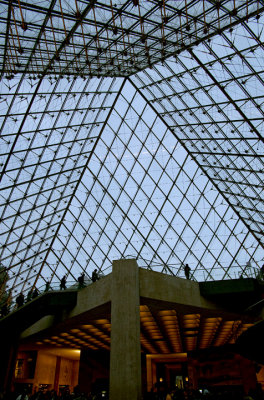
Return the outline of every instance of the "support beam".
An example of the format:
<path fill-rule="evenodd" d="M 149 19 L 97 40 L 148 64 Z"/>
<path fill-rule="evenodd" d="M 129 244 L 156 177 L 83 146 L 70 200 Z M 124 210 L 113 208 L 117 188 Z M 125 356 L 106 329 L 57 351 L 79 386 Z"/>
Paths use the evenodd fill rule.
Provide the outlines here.
<path fill-rule="evenodd" d="M 112 283 L 111 324 L 111 341 L 110 364 L 110 400 L 137 400 L 141 399 L 141 359 L 140 336 L 140 315 L 139 276 L 137 264 L 135 260 L 121 260 L 113 262 Z"/>

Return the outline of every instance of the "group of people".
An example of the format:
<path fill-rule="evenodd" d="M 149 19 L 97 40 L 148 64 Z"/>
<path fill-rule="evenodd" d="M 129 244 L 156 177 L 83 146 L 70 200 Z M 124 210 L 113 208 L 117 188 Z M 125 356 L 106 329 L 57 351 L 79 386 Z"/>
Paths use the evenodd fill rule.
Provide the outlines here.
<path fill-rule="evenodd" d="M 232 387 L 227 390 L 221 389 L 221 388 L 210 391 L 204 388 L 199 390 L 179 388 L 175 387 L 170 389 L 162 391 L 153 391 L 146 393 L 143 397 L 144 400 L 263 400 L 263 393 L 261 389 L 257 390 L 252 390 L 245 395 L 242 390 L 232 390 Z M 108 392 L 95 392 L 87 394 L 80 391 L 79 385 L 77 385 L 72 393 L 67 387 L 58 394 L 55 390 L 38 390 L 31 394 L 28 393 L 26 389 L 22 389 L 20 392 L 0 393 L 0 400 L 108 400 L 109 397 Z"/>
<path fill-rule="evenodd" d="M 28 302 L 39 296 L 39 290 L 35 287 L 30 289 L 27 294 L 26 299 L 22 291 L 16 298 L 16 307 L 18 308 L 24 305 L 25 302 Z"/>
<path fill-rule="evenodd" d="M 25 297 L 24 293 L 20 292 L 15 299 L 15 308 L 21 308 L 24 304 L 29 302 L 39 296 L 40 292 L 36 287 L 30 289 Z M 11 308 L 12 299 L 10 294 L 7 299 L 2 297 L 2 303 L 0 306 L 0 318 L 4 317 L 10 313 L 12 306 Z M 78 283 L 78 289 L 84 288 L 85 284 L 85 274 L 83 271 L 77 279 Z M 67 289 L 66 282 L 67 284 L 67 275 L 64 275 L 60 281 L 60 290 L 64 290 Z M 91 278 L 92 282 L 96 282 L 100 277 L 97 269 L 94 269 Z M 44 292 L 48 292 L 51 287 L 50 281 L 46 281 Z"/>
<path fill-rule="evenodd" d="M 15 392 L 4 393 L 0 393 L 0 400 L 88 400 L 88 397 L 83 393 L 78 390 L 76 390 L 72 393 L 68 390 L 61 391 L 58 395 L 55 390 L 38 390 L 31 394 L 25 389 L 23 389 L 19 392 L 15 391 Z"/>
<path fill-rule="evenodd" d="M 25 303 L 30 301 L 37 297 L 38 297 L 39 293 L 38 289 L 35 286 L 34 290 L 33 288 L 29 290 L 29 292 L 27 294 L 26 300 L 23 292 L 19 293 L 19 294 L 16 298 L 16 308 L 18 308 L 24 305 Z"/>
<path fill-rule="evenodd" d="M 83 272 L 77 279 L 79 288 L 83 288 L 85 285 L 85 273 Z M 65 275 L 61 278 L 60 283 L 60 290 L 64 290 L 68 288 L 66 286 L 67 279 L 67 275 Z M 91 278 L 92 282 L 98 281 L 100 277 L 99 276 L 97 269 L 94 269 L 92 273 L 92 277 Z"/>
<path fill-rule="evenodd" d="M 143 400 L 264 400 L 263 393 L 260 383 L 259 386 L 254 390 L 250 390 L 248 394 L 243 393 L 243 389 L 236 387 L 232 388 L 231 386 L 227 389 L 219 387 L 209 388 L 209 390 L 206 388 L 199 389 L 183 388 L 174 387 L 169 389 L 163 388 L 163 390 L 158 390 L 155 388 L 150 392 L 143 394 Z M 68 387 L 66 387 L 58 394 L 54 389 L 50 390 L 36 390 L 31 394 L 28 393 L 27 389 L 23 389 L 19 392 L 0 393 L 0 400 L 108 400 L 109 396 L 108 391 L 98 391 L 87 394 L 81 391 L 78 384 L 71 393 Z"/>
<path fill-rule="evenodd" d="M 50 390 L 44 389 L 42 388 L 38 390 L 37 389 L 33 390 L 33 393 L 29 393 L 29 391 L 27 387 L 22 388 L 20 391 L 15 391 L 7 393 L 0 393 L 0 400 L 106 400 L 109 398 L 108 393 L 98 392 L 98 391 L 87 394 L 81 391 L 80 386 L 76 385 L 71 393 L 70 388 L 67 386 L 60 388 L 58 394 L 54 389 Z"/>
<path fill-rule="evenodd" d="M 217 388 L 216 386 L 213 388 L 209 388 L 210 390 L 206 388 L 198 389 L 183 388 L 179 388 L 175 387 L 167 390 L 161 391 L 152 391 L 148 393 L 146 400 L 264 400 L 263 393 L 261 387 L 251 390 L 247 394 L 243 393 L 243 389 L 235 387 L 233 391 L 231 385 L 228 389 L 220 388 L 222 387 Z"/>

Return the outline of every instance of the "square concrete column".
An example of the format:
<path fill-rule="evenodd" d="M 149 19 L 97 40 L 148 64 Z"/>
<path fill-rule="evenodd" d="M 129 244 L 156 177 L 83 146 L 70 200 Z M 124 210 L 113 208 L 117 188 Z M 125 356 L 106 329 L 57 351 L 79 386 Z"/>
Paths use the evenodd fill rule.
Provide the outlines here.
<path fill-rule="evenodd" d="M 139 274 L 138 267 L 135 260 L 119 260 L 113 262 L 112 278 L 111 309 L 111 337 L 110 360 L 110 400 L 137 400 L 141 399 L 141 357 L 140 334 L 140 317 Z"/>

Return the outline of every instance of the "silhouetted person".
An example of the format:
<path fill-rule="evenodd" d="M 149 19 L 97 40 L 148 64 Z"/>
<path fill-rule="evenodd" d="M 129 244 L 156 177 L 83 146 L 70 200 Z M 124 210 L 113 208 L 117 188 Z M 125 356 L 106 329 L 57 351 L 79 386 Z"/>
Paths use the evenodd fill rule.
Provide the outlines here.
<path fill-rule="evenodd" d="M 58 396 L 55 390 L 53 388 L 50 393 L 50 400 L 57 400 L 58 398 Z"/>
<path fill-rule="evenodd" d="M 190 273 L 191 269 L 187 263 L 184 268 L 185 275 L 186 279 L 190 279 Z"/>
<path fill-rule="evenodd" d="M 37 390 L 39 391 L 35 391 L 35 392 L 31 398 L 33 400 L 43 400 L 45 398 L 44 394 L 42 390 Z"/>
<path fill-rule="evenodd" d="M 21 307 L 24 303 L 24 296 L 22 292 L 17 296 L 16 301 L 17 307 Z"/>
<path fill-rule="evenodd" d="M 27 302 L 31 301 L 32 299 L 33 291 L 32 287 L 28 292 L 27 294 L 26 301 Z"/>
<path fill-rule="evenodd" d="M 11 303 L 11 299 L 12 299 L 11 295 L 11 291 L 7 292 L 5 292 L 1 297 L 1 308 L 0 312 L 1 316 L 2 317 L 6 316 L 10 311 Z M 1 400 L 1 396 L 0 398 Z"/>
<path fill-rule="evenodd" d="M 261 271 L 260 274 L 261 278 L 264 279 L 264 264 L 263 264 L 260 270 Z"/>
<path fill-rule="evenodd" d="M 10 311 L 10 307 L 8 303 L 6 302 L 2 305 L 1 310 L 1 317 L 3 317 L 7 315 Z"/>
<path fill-rule="evenodd" d="M 15 399 L 18 400 L 28 400 L 29 398 L 27 394 L 27 393 L 26 389 L 23 389 L 22 393 Z"/>
<path fill-rule="evenodd" d="M 49 291 L 50 287 L 50 283 L 51 282 L 47 281 L 45 287 L 45 292 Z"/>
<path fill-rule="evenodd" d="M 78 278 L 79 288 L 85 287 L 84 286 L 84 279 L 85 275 L 83 272 Z"/>
<path fill-rule="evenodd" d="M 95 269 L 92 273 L 92 282 L 94 282 L 98 280 L 99 280 L 99 275 L 98 277 L 97 269 Z"/>
<path fill-rule="evenodd" d="M 66 287 L 66 275 L 64 275 L 61 280 L 60 283 L 60 290 L 64 289 L 65 291 Z"/>
<path fill-rule="evenodd" d="M 35 288 L 32 294 L 32 299 L 33 299 L 37 297 L 38 297 L 39 293 L 37 288 Z"/>

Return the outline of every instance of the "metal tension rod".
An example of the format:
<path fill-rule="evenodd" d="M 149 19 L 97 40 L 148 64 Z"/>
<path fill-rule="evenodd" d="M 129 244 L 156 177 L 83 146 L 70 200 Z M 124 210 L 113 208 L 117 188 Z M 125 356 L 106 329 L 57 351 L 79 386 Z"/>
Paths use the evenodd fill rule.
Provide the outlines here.
<path fill-rule="evenodd" d="M 63 48 L 64 48 L 79 26 L 79 25 L 93 6 L 96 0 L 92 0 L 82 13 L 77 21 L 72 28 L 68 34 L 67 38 L 63 41 L 56 54 L 52 58 L 46 67 L 37 85 L 33 95 L 32 95 L 31 99 L 19 128 L 15 139 L 10 150 L 9 156 L 8 156 L 1 172 L 0 178 L 0 182 L 1 182 L 6 170 L 12 153 L 15 147 L 24 125 L 31 108 L 43 79 L 50 67 L 53 62 Z M 56 1 L 54 0 L 53 1 L 51 6 L 53 7 Z M 36 42 L 36 46 L 40 39 L 40 35 Z M 49 16 L 49 12 L 46 17 L 45 22 Z M 28 63 L 29 66 L 30 59 Z M 34 49 L 32 53 L 34 53 Z"/>
<path fill-rule="evenodd" d="M 0 177 L 0 183 L 6 171 L 8 164 L 17 142 L 18 138 L 19 138 L 25 122 L 30 111 L 32 105 L 38 92 L 38 90 L 46 73 L 46 71 L 44 71 L 44 72 L 41 78 L 40 78 L 35 90 L 32 96 L 26 111 L 19 128 L 17 132 L 16 136 L 10 150 L 9 155 L 6 160 L 1 172 Z M 37 39 L 34 47 L 28 60 L 27 67 L 29 66 L 33 55 L 41 37 L 42 29 L 41 30 Z M 56 0 L 52 0 L 51 4 L 50 5 L 50 13 L 53 8 L 56 2 Z M 44 28 L 49 18 L 49 14 L 47 14 L 43 23 Z M 20 85 L 23 80 L 24 76 L 24 73 L 21 78 L 20 83 Z"/>
<path fill-rule="evenodd" d="M 5 47 L 4 51 L 3 62 L 1 71 L 0 76 L 0 80 L 2 77 L 4 72 L 7 55 L 8 42 L 8 38 L 9 28 L 11 26 L 10 21 L 11 17 L 12 1 L 9 2 L 8 11 L 7 22 L 6 26 L 5 41 Z"/>
<path fill-rule="evenodd" d="M 190 54 L 204 71 L 211 79 L 218 88 L 224 95 L 228 100 L 234 107 L 238 113 L 242 116 L 243 120 L 247 122 L 250 127 L 255 133 L 262 142 L 264 143 L 264 139 L 263 138 L 255 127 L 247 117 L 241 109 L 227 92 L 223 86 L 219 83 L 215 77 L 204 65 L 189 47 L 188 51 Z"/>
<path fill-rule="evenodd" d="M 51 241 L 48 249 L 47 250 L 46 254 L 41 266 L 35 279 L 34 285 L 35 285 L 43 268 L 48 256 L 49 252 L 52 248 L 52 246 L 57 236 L 61 226 L 62 221 L 63 221 L 65 216 L 69 209 L 71 202 L 74 197 L 80 182 L 81 182 L 83 176 L 90 161 L 96 147 L 106 126 L 117 101 L 119 97 L 126 82 L 126 79 L 124 79 L 121 85 L 114 101 L 101 128 L 96 140 L 95 141 L 92 149 L 89 156 L 88 157 L 80 175 L 78 182 L 75 187 L 75 188 L 72 193 L 71 197 L 66 207 L 59 223 Z"/>
<path fill-rule="evenodd" d="M 179 138 L 171 128 L 171 127 L 164 118 L 163 116 L 162 116 L 158 113 L 153 105 L 147 98 L 142 91 L 136 85 L 131 78 L 128 78 L 128 80 L 138 92 L 145 100 L 148 104 L 151 109 L 159 116 L 163 123 L 167 126 L 168 130 L 172 133 L 181 144 L 186 151 L 190 156 L 196 163 L 200 167 L 204 174 L 208 179 L 214 186 L 218 192 L 222 195 L 225 200 L 230 207 L 238 217 L 241 221 L 241 217 L 239 213 L 232 203 L 230 202 L 228 197 L 218 188 L 218 186 L 214 180 L 210 176 L 204 166 L 200 164 L 192 154 L 192 153 L 188 148 L 184 142 Z M 264 247 L 263 243 L 260 240 L 249 227 L 249 231 L 260 245 L 263 249 Z M 194 55 L 194 57 L 201 66 L 206 72 L 210 73 L 203 65 L 198 58 Z M 217 87 L 219 85 L 217 81 L 216 82 Z M 191 50 L 189 50 L 190 54 L 192 54 Z M 211 78 L 215 81 L 214 77 Z"/>

